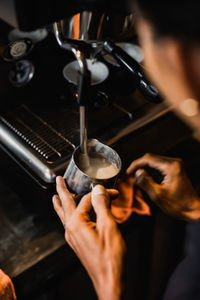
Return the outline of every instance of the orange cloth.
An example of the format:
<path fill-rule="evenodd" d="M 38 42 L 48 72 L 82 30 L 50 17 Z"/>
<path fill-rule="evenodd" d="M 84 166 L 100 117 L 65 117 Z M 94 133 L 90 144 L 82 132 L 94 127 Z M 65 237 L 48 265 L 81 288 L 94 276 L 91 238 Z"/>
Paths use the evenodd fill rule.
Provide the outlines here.
<path fill-rule="evenodd" d="M 116 187 L 119 192 L 119 197 L 114 200 L 112 200 L 111 207 L 111 211 L 116 221 L 116 222 L 121 223 L 125 222 L 131 215 L 134 212 L 141 215 L 151 215 L 150 209 L 148 205 L 142 198 L 141 192 L 138 190 L 134 190 L 134 182 L 133 184 L 134 179 L 131 177 L 129 177 L 125 179 L 119 179 L 117 183 L 117 187 Z"/>
<path fill-rule="evenodd" d="M 3 300 L 15 300 L 17 299 L 16 296 L 14 287 L 12 282 L 10 278 L 1 270 L 0 271 L 0 299 Z"/>

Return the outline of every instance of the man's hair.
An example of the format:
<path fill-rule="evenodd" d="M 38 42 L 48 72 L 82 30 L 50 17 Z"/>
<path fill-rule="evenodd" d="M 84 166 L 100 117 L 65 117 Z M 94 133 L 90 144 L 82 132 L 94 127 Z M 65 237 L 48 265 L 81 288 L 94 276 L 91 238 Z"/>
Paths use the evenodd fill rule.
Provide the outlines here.
<path fill-rule="evenodd" d="M 187 42 L 200 42 L 200 0 L 134 0 L 136 12 L 153 25 L 155 32 L 158 37 L 167 35 L 174 36 L 178 38 Z"/>

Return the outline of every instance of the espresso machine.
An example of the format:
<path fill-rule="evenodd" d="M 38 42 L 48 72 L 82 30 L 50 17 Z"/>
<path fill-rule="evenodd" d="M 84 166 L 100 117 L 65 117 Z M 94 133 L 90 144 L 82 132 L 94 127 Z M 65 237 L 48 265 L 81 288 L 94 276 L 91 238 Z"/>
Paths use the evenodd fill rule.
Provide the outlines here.
<path fill-rule="evenodd" d="M 28 33 L 45 27 L 54 39 L 56 51 L 63 57 L 68 56 L 70 62 L 75 60 L 77 64 L 77 85 L 71 101 L 66 101 L 66 95 L 61 99 L 54 101 L 54 106 L 47 102 L 36 101 L 36 105 L 22 102 L 0 111 L 0 144 L 3 162 L 8 161 L 9 166 L 15 169 L 15 186 L 21 186 L 22 181 L 26 178 L 27 186 L 31 186 L 33 198 L 38 197 L 38 192 L 48 199 L 55 187 L 55 179 L 57 175 L 62 175 L 68 164 L 73 150 L 81 141 L 87 127 L 87 119 L 89 119 L 89 126 L 88 133 L 90 137 L 100 138 L 104 143 L 113 146 L 124 136 L 162 116 L 169 110 L 163 103 L 156 88 L 148 81 L 141 65 L 121 48 L 116 43 L 131 40 L 135 34 L 135 21 L 132 1 L 102 1 L 96 0 L 48 1 L 48 5 L 35 1 L 13 0 L 0 0 L 0 18 L 10 26 L 24 32 L 26 37 L 19 38 L 12 42 L 8 43 L 2 53 L 3 64 L 15 65 L 15 71 L 11 77 L 10 84 L 14 84 L 14 91 L 21 89 L 27 98 L 26 92 L 34 80 L 36 69 L 30 62 L 29 57 L 34 57 L 34 52 L 38 46 L 28 37 Z M 110 104 L 110 99 L 113 95 L 110 91 L 116 89 L 116 84 L 109 80 L 113 71 L 109 71 L 109 77 L 101 84 L 92 86 L 91 75 L 88 65 L 88 59 L 94 64 L 98 61 L 105 64 L 105 55 L 110 55 L 118 65 L 118 70 L 125 72 L 131 82 L 132 91 L 138 95 L 132 102 L 129 96 L 121 103 L 116 102 Z M 62 80 L 66 82 L 60 69 L 58 86 Z M 45 87 L 49 89 L 54 80 L 50 81 L 46 80 Z M 87 118 L 84 117 L 87 110 L 89 111 Z M 99 98 L 97 102 L 93 101 L 95 97 Z M 114 66 L 113 74 L 117 72 Z M 100 87 L 101 92 L 95 91 Z M 34 84 L 32 90 L 36 90 Z M 41 105 L 42 109 L 37 108 Z M 125 90 L 130 87 L 126 86 Z M 45 40 L 41 43 L 45 44 Z"/>

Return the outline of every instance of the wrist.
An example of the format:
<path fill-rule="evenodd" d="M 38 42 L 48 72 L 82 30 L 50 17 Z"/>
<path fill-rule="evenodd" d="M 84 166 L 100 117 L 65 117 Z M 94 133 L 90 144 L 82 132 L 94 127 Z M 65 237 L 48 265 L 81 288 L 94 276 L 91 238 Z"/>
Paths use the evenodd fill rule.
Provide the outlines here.
<path fill-rule="evenodd" d="M 98 300 L 125 300 L 125 293 L 126 295 L 125 289 L 125 285 L 121 282 L 115 282 L 111 283 L 108 281 L 102 286 L 97 288 L 97 287 L 95 288 L 97 292 L 98 298 Z"/>
<path fill-rule="evenodd" d="M 188 211 L 184 213 L 185 216 L 188 220 L 193 221 L 200 221 L 200 198 L 196 197 L 195 197 L 192 202 L 192 205 Z"/>

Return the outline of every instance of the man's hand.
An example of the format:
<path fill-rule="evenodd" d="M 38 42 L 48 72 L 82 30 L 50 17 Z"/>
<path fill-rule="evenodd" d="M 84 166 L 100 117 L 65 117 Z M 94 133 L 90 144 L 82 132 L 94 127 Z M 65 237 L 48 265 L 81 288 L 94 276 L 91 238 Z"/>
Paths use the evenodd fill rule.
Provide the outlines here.
<path fill-rule="evenodd" d="M 65 228 L 65 239 L 79 258 L 92 280 L 98 296 L 102 300 L 115 300 L 122 299 L 123 285 L 123 268 L 125 252 L 125 244 L 117 225 L 112 216 L 109 208 L 110 204 L 110 196 L 115 196 L 118 192 L 114 190 L 105 190 L 103 186 L 98 185 L 94 187 L 92 193 L 83 196 L 77 207 L 72 196 L 66 187 L 64 179 L 60 175 L 57 179 L 57 189 L 58 195 L 53 196 L 53 202 L 54 208 Z M 96 214 L 96 222 L 91 221 L 90 214 L 92 207 Z"/>
<path fill-rule="evenodd" d="M 128 175 L 132 174 L 135 178 L 135 183 L 149 195 L 150 199 L 156 203 L 162 210 L 171 215 L 188 220 L 196 220 L 200 219 L 200 200 L 196 194 L 189 179 L 188 178 L 184 170 L 182 161 L 180 159 L 164 157 L 156 155 L 150 154 L 145 154 L 144 156 L 132 162 L 132 163 L 127 170 Z M 147 173 L 146 168 L 151 168 L 161 172 L 164 177 L 163 181 L 159 184 L 155 182 L 151 176 Z"/>

